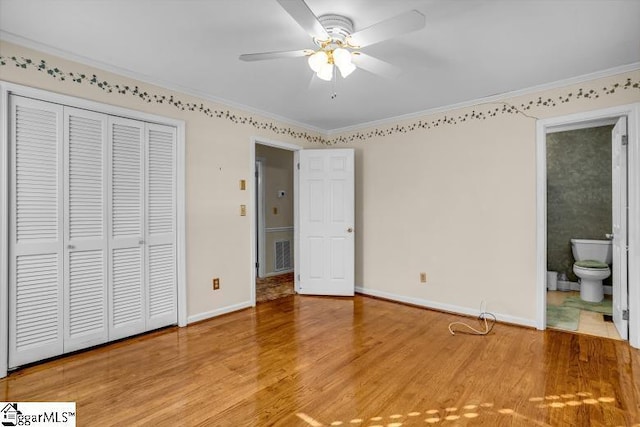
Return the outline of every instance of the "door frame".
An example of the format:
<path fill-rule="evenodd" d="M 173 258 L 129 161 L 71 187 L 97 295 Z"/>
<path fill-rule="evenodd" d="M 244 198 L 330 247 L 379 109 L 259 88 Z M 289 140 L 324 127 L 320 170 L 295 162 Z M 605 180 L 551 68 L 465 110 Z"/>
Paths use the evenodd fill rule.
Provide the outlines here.
<path fill-rule="evenodd" d="M 257 260 L 256 255 L 256 238 L 257 234 L 256 223 L 257 217 L 256 195 L 257 181 L 256 174 L 252 172 L 252 177 L 249 182 L 248 190 L 250 191 L 251 196 L 248 203 L 248 213 L 250 225 L 250 238 L 251 258 L 250 269 L 251 267 L 250 297 L 250 303 L 253 308 L 256 304 L 256 264 Z M 255 136 L 250 138 L 250 170 L 255 171 L 256 155 L 256 145 L 263 145 L 286 150 L 293 151 L 294 157 L 294 164 L 298 163 L 298 151 L 304 147 L 294 144 Z M 299 270 L 299 261 L 298 238 L 296 230 L 298 230 L 298 212 L 297 201 L 299 196 L 298 177 L 298 169 L 294 166 L 294 254 L 294 273 Z M 295 290 L 298 291 L 298 280 L 296 274 L 294 279 L 295 283 Z"/>
<path fill-rule="evenodd" d="M 536 124 L 536 286 L 536 327 L 541 330 L 546 329 L 546 285 L 547 243 L 546 239 L 547 229 L 546 219 L 547 211 L 546 189 L 547 185 L 546 166 L 546 134 L 550 131 L 568 130 L 595 126 L 610 123 L 622 116 L 627 116 L 628 154 L 628 218 L 640 218 L 640 102 L 603 109 L 538 120 Z M 640 348 L 640 224 L 634 221 L 628 221 L 628 276 L 629 342 L 632 347 Z"/>
<path fill-rule="evenodd" d="M 177 292 L 178 326 L 182 327 L 187 325 L 186 255 L 185 188 L 185 122 L 180 120 L 66 95 L 12 83 L 0 80 L 0 147 L 0 218 L 0 378 L 6 377 L 8 369 L 8 329 L 9 321 L 8 298 L 8 279 L 9 197 L 9 136 L 9 95 L 17 95 L 88 110 L 97 111 L 107 114 L 176 127 L 176 220 Z"/>
<path fill-rule="evenodd" d="M 258 272 L 257 276 L 263 278 L 265 277 L 265 240 L 266 236 L 265 229 L 265 223 L 266 213 L 265 208 L 264 170 L 266 159 L 262 157 L 256 157 L 255 166 L 255 187 L 256 191 L 255 195 L 256 205 L 256 236 L 258 239 L 256 246 L 257 254 L 256 260 L 258 264 Z"/>

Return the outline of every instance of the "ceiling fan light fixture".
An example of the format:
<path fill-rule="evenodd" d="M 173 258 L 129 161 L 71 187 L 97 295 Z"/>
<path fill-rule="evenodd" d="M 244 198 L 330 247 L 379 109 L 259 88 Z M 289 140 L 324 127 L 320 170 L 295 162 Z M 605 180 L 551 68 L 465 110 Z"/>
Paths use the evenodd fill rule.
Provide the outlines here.
<path fill-rule="evenodd" d="M 310 67 L 314 72 L 319 73 L 324 65 L 329 65 L 329 58 L 326 52 L 320 50 L 308 57 L 308 63 Z"/>
<path fill-rule="evenodd" d="M 341 65 L 337 65 L 341 75 L 344 78 L 348 77 L 357 67 L 352 63 L 350 61 L 349 63 Z"/>
<path fill-rule="evenodd" d="M 316 16 L 304 0 L 276 0 L 280 5 L 312 38 L 317 48 L 313 50 L 306 49 L 293 51 L 286 51 L 266 52 L 240 55 L 240 60 L 247 61 L 258 61 L 279 58 L 302 57 L 307 56 L 309 66 L 321 79 L 329 81 L 334 78 L 334 64 L 339 70 L 344 79 L 353 72 L 356 67 L 385 77 L 396 78 L 400 70 L 390 64 L 371 56 L 360 53 L 359 49 L 405 34 L 420 30 L 425 27 L 426 17 L 415 9 L 384 20 L 355 32 L 353 22 L 350 18 L 341 15 L 331 14 Z"/>
<path fill-rule="evenodd" d="M 340 48 L 336 48 L 333 52 L 333 58 L 334 62 L 338 67 L 342 67 L 351 64 L 351 54 L 347 49 L 338 47 Z"/>
<path fill-rule="evenodd" d="M 317 76 L 321 79 L 326 81 L 330 81 L 333 77 L 333 64 L 329 63 L 327 63 L 317 72 Z"/>

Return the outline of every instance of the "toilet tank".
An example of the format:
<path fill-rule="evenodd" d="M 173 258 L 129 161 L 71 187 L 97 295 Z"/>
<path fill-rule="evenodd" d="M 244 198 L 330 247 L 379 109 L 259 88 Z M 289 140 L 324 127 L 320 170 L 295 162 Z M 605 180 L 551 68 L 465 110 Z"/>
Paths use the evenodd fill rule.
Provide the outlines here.
<path fill-rule="evenodd" d="M 603 262 L 610 265 L 612 261 L 612 246 L 610 240 L 600 240 L 578 239 L 571 239 L 572 252 L 575 260 L 577 261 L 592 260 Z"/>

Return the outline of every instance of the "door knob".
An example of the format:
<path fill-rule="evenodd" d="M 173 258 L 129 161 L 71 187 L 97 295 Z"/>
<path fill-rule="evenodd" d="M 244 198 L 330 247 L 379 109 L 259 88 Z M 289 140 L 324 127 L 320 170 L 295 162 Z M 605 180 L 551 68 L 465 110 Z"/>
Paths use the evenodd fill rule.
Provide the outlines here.
<path fill-rule="evenodd" d="M 353 232 L 353 228 L 349 227 L 347 230 L 348 233 L 352 233 Z"/>
<path fill-rule="evenodd" d="M 139 240 L 139 244 L 141 245 L 144 244 L 144 240 L 140 239 L 142 240 Z"/>
<path fill-rule="evenodd" d="M 71 250 L 75 249 L 75 246 L 70 244 L 68 246 L 67 244 L 67 249 Z"/>

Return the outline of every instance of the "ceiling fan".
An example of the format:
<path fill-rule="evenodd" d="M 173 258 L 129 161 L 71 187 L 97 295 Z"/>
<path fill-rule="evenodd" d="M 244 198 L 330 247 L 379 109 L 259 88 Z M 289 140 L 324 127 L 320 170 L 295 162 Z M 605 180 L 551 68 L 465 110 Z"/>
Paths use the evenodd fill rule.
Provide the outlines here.
<path fill-rule="evenodd" d="M 404 34 L 421 29 L 425 26 L 425 17 L 420 12 L 413 10 L 380 22 L 357 32 L 353 32 L 354 28 L 352 20 L 344 16 L 332 14 L 317 17 L 303 0 L 276 0 L 285 10 L 312 38 L 317 47 L 310 49 L 256 53 L 239 55 L 239 59 L 245 61 L 256 61 L 283 58 L 308 57 L 308 64 L 320 79 L 330 82 L 334 77 L 334 68 L 338 68 L 342 77 L 346 79 L 357 67 L 385 77 L 394 78 L 400 74 L 400 69 L 386 62 L 361 52 L 360 49 L 392 38 Z"/>

